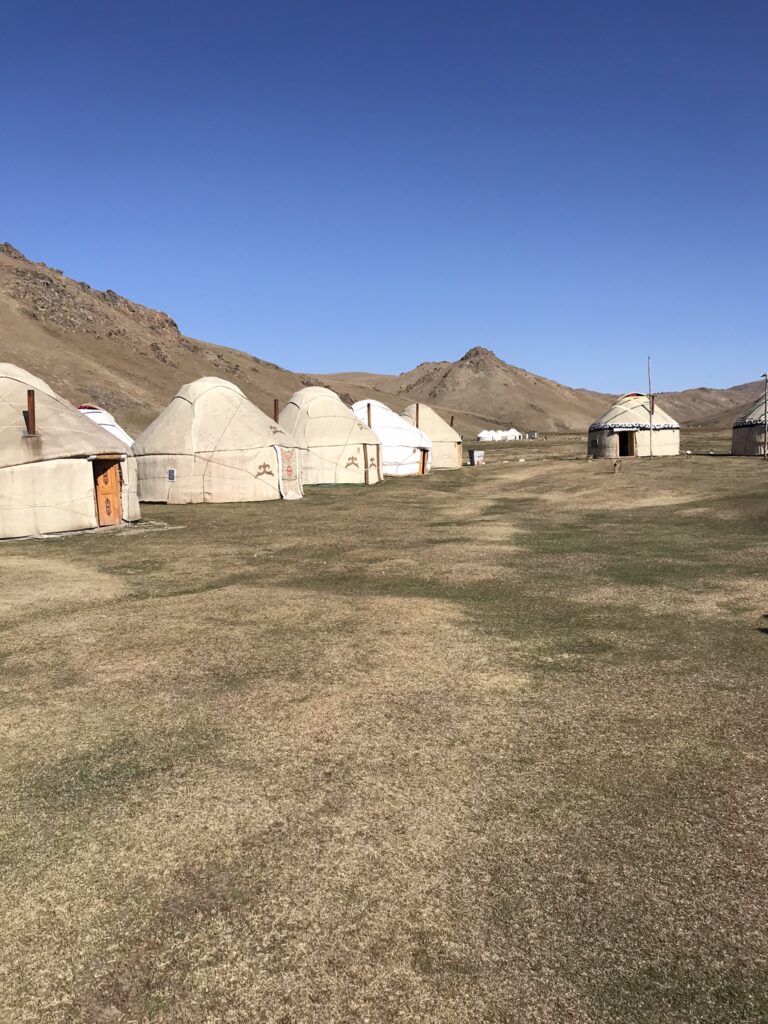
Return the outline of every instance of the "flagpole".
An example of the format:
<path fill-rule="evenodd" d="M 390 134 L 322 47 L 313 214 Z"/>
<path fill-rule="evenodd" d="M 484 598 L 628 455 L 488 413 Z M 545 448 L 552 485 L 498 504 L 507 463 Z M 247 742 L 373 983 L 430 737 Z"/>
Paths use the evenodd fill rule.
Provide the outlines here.
<path fill-rule="evenodd" d="M 654 405 L 652 387 L 651 362 L 651 357 L 649 354 L 648 359 L 648 389 L 650 426 L 649 439 L 649 450 L 650 458 L 653 459 L 653 417 Z"/>

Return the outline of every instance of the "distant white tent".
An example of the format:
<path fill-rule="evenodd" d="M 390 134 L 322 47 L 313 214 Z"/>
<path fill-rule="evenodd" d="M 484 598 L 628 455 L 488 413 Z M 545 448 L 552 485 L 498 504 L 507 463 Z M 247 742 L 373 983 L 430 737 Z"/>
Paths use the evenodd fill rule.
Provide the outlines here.
<path fill-rule="evenodd" d="M 640 457 L 680 455 L 680 431 L 679 424 L 645 394 L 631 393 L 621 397 L 596 421 L 590 425 L 588 436 L 588 454 L 598 457 L 613 457 L 633 456 Z"/>
<path fill-rule="evenodd" d="M 422 403 L 416 403 L 406 408 L 401 417 L 427 434 L 432 444 L 432 469 L 459 469 L 462 464 L 462 436 L 448 424 L 429 406 Z"/>
<path fill-rule="evenodd" d="M 384 476 L 410 476 L 427 474 L 431 467 L 431 452 L 432 444 L 428 436 L 420 429 L 400 416 L 381 402 L 373 400 L 360 400 L 351 407 L 360 422 L 369 425 L 380 441 L 382 448 L 382 468 Z"/>
<path fill-rule="evenodd" d="M 0 537 L 7 538 L 60 533 L 120 525 L 141 518 L 136 494 L 135 461 L 129 455 L 127 446 L 79 413 L 75 407 L 58 395 L 43 381 L 17 366 L 0 363 Z"/>
<path fill-rule="evenodd" d="M 765 454 L 766 438 L 765 397 L 761 396 L 751 409 L 742 417 L 736 420 L 733 425 L 731 454 L 741 456 L 761 456 Z"/>
<path fill-rule="evenodd" d="M 172 401 L 135 441 L 134 450 L 138 467 L 140 501 L 174 504 L 212 502 L 248 502 L 284 498 L 302 498 L 301 469 L 297 443 L 282 428 L 254 405 L 235 384 L 217 377 L 204 377 L 181 388 Z"/>
<path fill-rule="evenodd" d="M 523 438 L 522 432 L 514 428 L 509 428 L 504 430 L 483 430 L 478 433 L 477 440 L 484 442 L 493 442 L 519 440 Z"/>
<path fill-rule="evenodd" d="M 93 422 L 96 423 L 123 443 L 129 446 L 133 446 L 133 438 L 119 425 L 111 414 L 102 408 L 98 406 L 90 404 L 78 405 L 78 410 L 86 416 Z"/>

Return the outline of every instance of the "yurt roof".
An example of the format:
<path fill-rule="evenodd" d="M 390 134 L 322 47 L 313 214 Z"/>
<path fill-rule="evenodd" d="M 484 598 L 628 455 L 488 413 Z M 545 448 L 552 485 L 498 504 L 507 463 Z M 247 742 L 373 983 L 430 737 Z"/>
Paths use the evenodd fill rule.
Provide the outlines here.
<path fill-rule="evenodd" d="M 274 444 L 289 448 L 296 447 L 295 441 L 277 424 L 253 404 L 235 384 L 217 377 L 204 377 L 182 387 L 170 403 L 133 443 L 136 455 L 206 454 L 218 451 L 242 451 Z"/>
<path fill-rule="evenodd" d="M 419 428 L 423 430 L 434 443 L 459 443 L 462 436 L 429 406 L 418 402 L 419 416 Z M 405 420 L 415 425 L 416 421 L 416 404 L 412 404 L 405 409 L 402 416 Z"/>
<path fill-rule="evenodd" d="M 383 445 L 397 445 L 430 450 L 433 442 L 425 432 L 396 413 L 383 403 L 377 400 L 360 400 L 352 405 L 352 410 L 361 422 L 367 423 L 368 406 L 371 410 L 371 428 Z"/>
<path fill-rule="evenodd" d="M 735 421 L 733 425 L 735 428 L 742 427 L 747 427 L 755 425 L 762 425 L 765 421 L 765 399 L 762 395 L 751 409 L 741 417 Z"/>
<path fill-rule="evenodd" d="M 376 434 L 360 421 L 352 410 L 330 389 L 319 386 L 311 386 L 301 389 L 293 394 L 281 411 L 280 421 L 302 447 L 323 446 L 340 446 L 359 443 L 376 445 L 380 443 Z"/>
<path fill-rule="evenodd" d="M 128 452 L 128 447 L 82 414 L 76 408 L 52 390 L 45 382 L 15 365 L 8 363 L 0 363 L 0 468 L 64 458 L 89 457 L 115 453 L 124 454 Z M 27 435 L 23 413 L 27 408 L 27 392 L 30 388 L 35 391 L 35 435 L 31 437 Z"/>
<path fill-rule="evenodd" d="M 589 430 L 593 431 L 609 429 L 638 430 L 648 430 L 651 426 L 650 400 L 646 394 L 630 393 L 621 397 L 597 420 L 590 425 Z M 653 417 L 653 430 L 672 429 L 679 429 L 679 424 L 668 415 L 658 404 L 654 403 Z"/>
<path fill-rule="evenodd" d="M 77 407 L 80 412 L 93 422 L 100 426 L 109 433 L 120 440 L 129 447 L 133 444 L 133 438 L 118 424 L 113 416 L 106 410 L 101 407 L 91 404 L 85 404 Z"/>

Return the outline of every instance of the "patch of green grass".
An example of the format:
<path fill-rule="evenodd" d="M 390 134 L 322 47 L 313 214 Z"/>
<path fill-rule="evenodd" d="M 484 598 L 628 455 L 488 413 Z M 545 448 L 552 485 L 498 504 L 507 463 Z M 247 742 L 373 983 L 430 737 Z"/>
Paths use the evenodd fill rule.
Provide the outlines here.
<path fill-rule="evenodd" d="M 65 811 L 123 800 L 132 791 L 191 762 L 208 758 L 220 740 L 217 730 L 191 723 L 175 729 L 138 732 L 124 730 L 93 746 L 67 754 L 55 760 L 19 767 L 18 778 L 21 792 L 29 800 L 51 810 Z"/>

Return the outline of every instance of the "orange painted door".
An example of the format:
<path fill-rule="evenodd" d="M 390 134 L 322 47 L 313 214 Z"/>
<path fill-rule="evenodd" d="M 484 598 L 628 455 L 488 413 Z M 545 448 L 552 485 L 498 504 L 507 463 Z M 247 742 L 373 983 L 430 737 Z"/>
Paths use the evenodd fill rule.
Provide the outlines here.
<path fill-rule="evenodd" d="M 97 510 L 99 526 L 108 526 L 120 524 L 121 519 L 120 481 L 119 461 L 100 459 L 93 462 L 94 472 Z"/>

